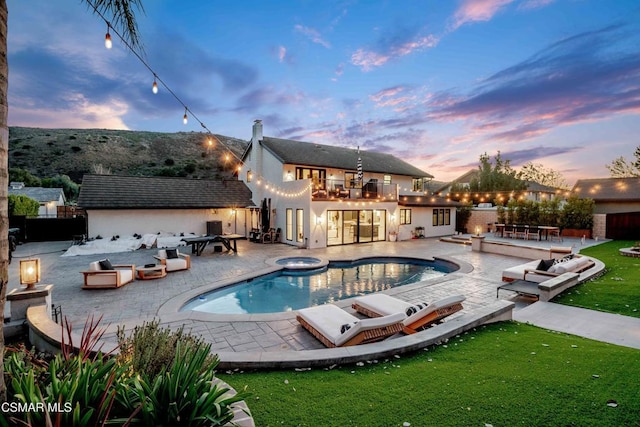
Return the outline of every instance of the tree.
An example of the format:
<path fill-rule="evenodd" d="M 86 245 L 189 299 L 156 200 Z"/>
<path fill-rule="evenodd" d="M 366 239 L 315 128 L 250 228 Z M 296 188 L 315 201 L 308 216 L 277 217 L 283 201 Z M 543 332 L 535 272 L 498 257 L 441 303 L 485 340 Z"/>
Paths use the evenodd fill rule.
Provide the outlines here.
<path fill-rule="evenodd" d="M 8 10 L 6 0 L 0 0 L 0 312 L 4 312 L 8 279 L 8 263 L 9 259 L 8 244 L 8 146 L 9 136 L 7 119 L 8 115 L 8 76 L 9 72 L 7 58 Z M 144 13 L 141 0 L 84 0 L 94 12 L 111 17 L 111 25 L 118 29 L 129 45 L 136 49 L 142 49 L 138 34 L 137 25 L 133 7 Z M 6 386 L 4 380 L 4 339 L 3 322 L 0 322 L 0 402 L 6 401 Z"/>
<path fill-rule="evenodd" d="M 480 155 L 480 161 L 478 178 L 470 180 L 469 191 L 476 191 L 485 192 L 521 190 L 526 189 L 526 185 L 516 177 L 516 171 L 510 165 L 510 160 L 503 160 L 499 151 L 492 161 L 487 153 Z"/>
<path fill-rule="evenodd" d="M 37 187 L 41 186 L 41 180 L 37 177 L 33 175 L 28 171 L 20 168 L 9 168 L 9 182 L 23 182 L 26 187 Z"/>
<path fill-rule="evenodd" d="M 617 178 L 636 177 L 640 177 L 640 146 L 638 146 L 634 153 L 635 160 L 633 163 L 629 162 L 622 156 L 617 158 L 608 165 L 604 166 L 610 171 L 611 177 Z"/>
<path fill-rule="evenodd" d="M 47 188 L 62 188 L 65 195 L 66 201 L 75 201 L 79 194 L 79 185 L 72 181 L 68 175 L 58 175 L 52 178 L 46 178 L 42 180 L 42 187 Z"/>
<path fill-rule="evenodd" d="M 15 195 L 13 194 L 8 196 L 8 216 L 18 216 L 37 217 L 40 205 L 38 201 L 31 198 L 25 195 Z"/>
<path fill-rule="evenodd" d="M 524 164 L 517 174 L 518 179 L 525 181 L 535 182 L 542 185 L 560 189 L 564 189 L 568 188 L 567 183 L 561 173 L 551 168 L 546 167 L 542 164 L 536 164 L 529 162 Z"/>

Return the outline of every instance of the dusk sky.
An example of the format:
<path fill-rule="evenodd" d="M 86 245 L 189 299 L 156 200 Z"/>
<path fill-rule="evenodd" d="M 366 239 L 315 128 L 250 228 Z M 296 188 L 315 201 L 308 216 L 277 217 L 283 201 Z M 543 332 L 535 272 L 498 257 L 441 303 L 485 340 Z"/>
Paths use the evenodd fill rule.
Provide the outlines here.
<path fill-rule="evenodd" d="M 244 1 L 142 0 L 146 12 L 137 14 L 145 60 L 158 76 L 213 133 L 249 140 L 254 119 L 262 119 L 266 136 L 393 153 L 445 182 L 477 166 L 482 152 L 493 156 L 499 151 L 516 169 L 529 160 L 560 171 L 571 186 L 578 178 L 608 177 L 607 164 L 621 155 L 631 160 L 640 140 L 640 2 L 636 0 L 536 0 Z M 153 75 L 113 33 L 114 47 L 108 51 L 103 45 L 107 24 L 79 0 L 9 0 L 9 125 L 48 128 L 101 128 L 167 132 L 203 130 L 191 115 L 187 126 L 182 123 L 184 107 L 161 86 L 158 94 L 152 94 Z"/>

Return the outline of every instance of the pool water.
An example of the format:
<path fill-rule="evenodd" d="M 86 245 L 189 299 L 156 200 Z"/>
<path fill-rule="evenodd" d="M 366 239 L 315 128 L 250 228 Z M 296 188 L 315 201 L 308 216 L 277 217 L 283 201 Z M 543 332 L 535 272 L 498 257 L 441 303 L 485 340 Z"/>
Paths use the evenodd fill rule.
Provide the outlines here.
<path fill-rule="evenodd" d="M 295 310 L 380 291 L 441 276 L 458 269 L 458 265 L 442 260 L 431 261 L 397 258 L 364 259 L 354 263 L 348 262 L 330 263 L 326 270 L 319 272 L 282 271 L 235 284 L 203 294 L 191 300 L 181 308 L 181 311 L 195 310 L 203 312 L 225 314 L 244 314 L 271 313 Z"/>

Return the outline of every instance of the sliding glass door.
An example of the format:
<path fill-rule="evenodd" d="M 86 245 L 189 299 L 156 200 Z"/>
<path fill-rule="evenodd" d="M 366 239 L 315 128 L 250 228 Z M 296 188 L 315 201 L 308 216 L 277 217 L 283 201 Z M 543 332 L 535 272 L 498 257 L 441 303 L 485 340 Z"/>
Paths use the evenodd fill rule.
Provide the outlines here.
<path fill-rule="evenodd" d="M 326 212 L 328 216 L 327 239 L 328 246 L 370 242 L 386 240 L 386 210 L 330 210 Z"/>

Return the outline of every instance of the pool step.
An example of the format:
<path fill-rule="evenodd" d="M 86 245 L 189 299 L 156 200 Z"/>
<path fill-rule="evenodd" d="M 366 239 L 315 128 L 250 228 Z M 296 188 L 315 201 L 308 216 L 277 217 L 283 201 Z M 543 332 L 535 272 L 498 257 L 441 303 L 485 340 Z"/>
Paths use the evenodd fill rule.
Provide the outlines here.
<path fill-rule="evenodd" d="M 469 237 L 458 235 L 454 235 L 452 236 L 444 237 L 440 238 L 440 241 L 444 242 L 460 244 L 469 245 L 471 244 L 471 238 Z"/>

